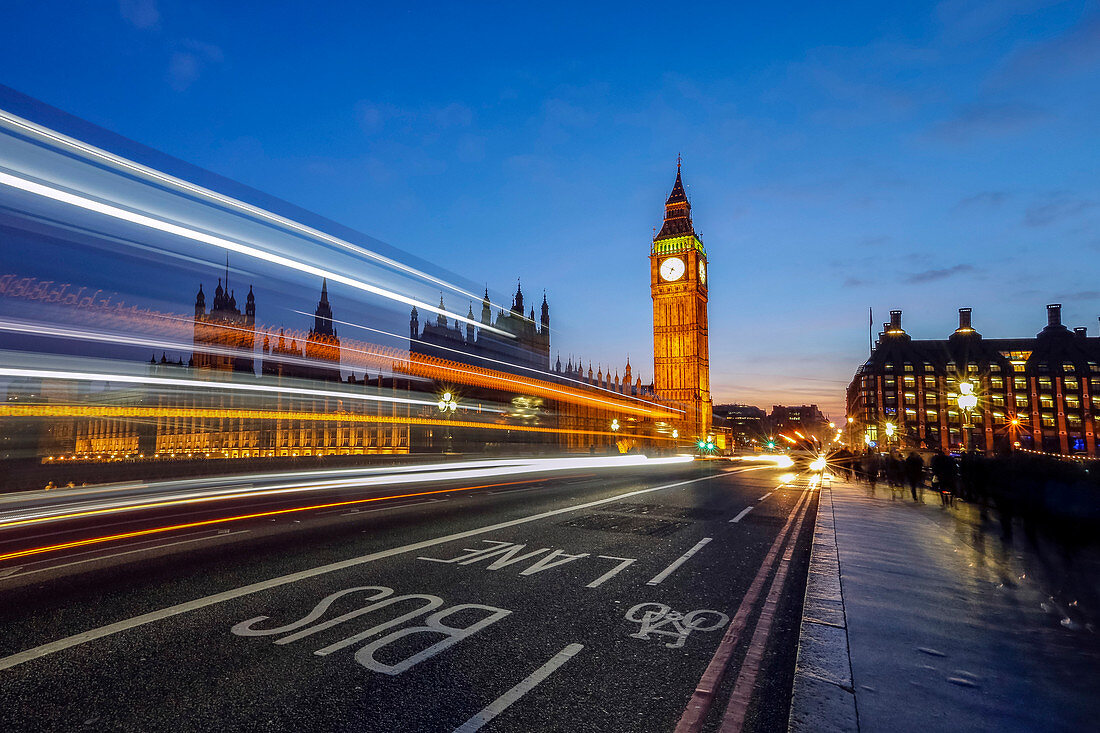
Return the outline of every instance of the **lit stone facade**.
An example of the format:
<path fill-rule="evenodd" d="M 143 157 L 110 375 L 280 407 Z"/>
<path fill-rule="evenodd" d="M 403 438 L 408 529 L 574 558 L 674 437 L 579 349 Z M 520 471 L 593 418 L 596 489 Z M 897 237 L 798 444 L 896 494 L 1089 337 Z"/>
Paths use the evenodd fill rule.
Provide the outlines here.
<path fill-rule="evenodd" d="M 893 311 L 867 362 L 860 367 L 847 390 L 848 435 L 854 443 L 876 442 L 879 447 L 893 446 L 956 450 L 966 447 L 993 453 L 1017 448 L 1067 455 L 1098 456 L 1096 437 L 1097 421 L 1100 416 L 1100 338 L 1088 337 L 1084 327 L 1071 330 L 1061 323 L 1061 305 L 1047 305 L 1048 324 L 1035 338 L 985 339 L 971 325 L 971 308 L 959 309 L 959 327 L 945 340 L 913 340 L 901 326 L 901 311 Z M 979 400 L 969 415 L 958 407 L 959 384 L 969 381 Z M 892 426 L 893 436 L 886 435 L 886 425 Z"/>
<path fill-rule="evenodd" d="M 691 219 L 691 207 L 684 190 L 678 164 L 676 181 L 665 206 L 665 219 L 661 229 L 654 239 L 651 250 L 651 293 L 653 302 L 654 374 L 653 390 L 658 399 L 684 410 L 681 432 L 687 437 L 704 437 L 711 431 L 712 413 L 709 373 L 708 300 L 707 255 L 701 240 L 694 231 Z"/>

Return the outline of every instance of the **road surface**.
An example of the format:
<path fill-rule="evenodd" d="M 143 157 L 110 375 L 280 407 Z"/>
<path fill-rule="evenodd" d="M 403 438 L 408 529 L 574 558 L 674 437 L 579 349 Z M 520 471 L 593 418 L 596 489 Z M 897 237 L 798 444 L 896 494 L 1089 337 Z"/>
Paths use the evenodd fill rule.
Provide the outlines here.
<path fill-rule="evenodd" d="M 569 471 L 400 487 L 393 498 L 361 503 L 353 486 L 293 501 L 323 508 L 276 513 L 293 505 L 282 497 L 96 515 L 0 534 L 7 552 L 138 530 L 137 536 L 8 559 L 0 565 L 0 730 L 264 731 L 648 731 L 785 729 L 816 494 L 804 475 L 796 479 L 785 469 L 715 460 L 655 467 Z M 141 531 L 230 515 L 256 517 L 163 532 Z M 28 506 L 27 498 L 0 503 L 0 512 Z"/>

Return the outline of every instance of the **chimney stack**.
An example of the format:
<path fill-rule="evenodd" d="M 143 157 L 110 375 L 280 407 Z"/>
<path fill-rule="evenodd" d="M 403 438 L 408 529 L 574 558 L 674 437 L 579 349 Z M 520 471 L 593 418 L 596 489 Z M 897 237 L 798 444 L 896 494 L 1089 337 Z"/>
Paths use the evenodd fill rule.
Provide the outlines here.
<path fill-rule="evenodd" d="M 972 308 L 959 308 L 959 330 L 972 330 L 972 322 L 971 318 Z"/>
<path fill-rule="evenodd" d="M 1061 313 L 1060 315 L 1061 304 L 1048 304 L 1047 306 L 1048 323 L 1048 327 L 1054 327 L 1061 326 Z"/>
<path fill-rule="evenodd" d="M 1087 327 L 1074 327 L 1074 333 L 1078 336 L 1083 338 L 1087 336 Z"/>
<path fill-rule="evenodd" d="M 892 310 L 890 313 L 890 323 L 889 330 L 894 331 L 898 331 L 902 330 L 901 322 L 902 310 Z"/>

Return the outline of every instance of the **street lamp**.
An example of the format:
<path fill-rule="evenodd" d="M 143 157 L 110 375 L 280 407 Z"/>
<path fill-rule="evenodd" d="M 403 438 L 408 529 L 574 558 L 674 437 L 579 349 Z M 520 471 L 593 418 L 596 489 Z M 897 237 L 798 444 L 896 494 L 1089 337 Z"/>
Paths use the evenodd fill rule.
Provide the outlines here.
<path fill-rule="evenodd" d="M 887 422 L 884 426 L 884 430 L 887 437 L 887 445 L 888 447 L 896 431 L 896 426 L 891 422 Z"/>
<path fill-rule="evenodd" d="M 437 404 L 438 409 L 443 413 L 447 413 L 449 411 L 453 413 L 457 410 L 458 404 L 451 392 L 444 392 Z"/>
<path fill-rule="evenodd" d="M 453 394 L 449 391 L 443 393 L 437 403 L 437 407 L 442 414 L 453 413 L 458 409 L 458 403 Z M 445 452 L 452 452 L 453 444 L 450 423 L 446 427 L 445 437 L 446 445 Z"/>
<path fill-rule="evenodd" d="M 963 381 L 959 383 L 959 392 L 957 398 L 958 407 L 964 412 L 963 441 L 963 448 L 965 452 L 969 449 L 970 412 L 977 406 L 978 398 L 974 391 L 974 386 L 968 381 Z"/>
<path fill-rule="evenodd" d="M 611 422 L 610 429 L 617 432 L 621 428 L 617 418 L 614 418 Z"/>

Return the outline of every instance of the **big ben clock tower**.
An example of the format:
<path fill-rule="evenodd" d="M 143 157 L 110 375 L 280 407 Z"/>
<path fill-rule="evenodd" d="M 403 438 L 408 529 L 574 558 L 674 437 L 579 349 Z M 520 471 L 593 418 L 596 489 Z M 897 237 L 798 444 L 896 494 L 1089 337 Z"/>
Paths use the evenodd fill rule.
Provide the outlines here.
<path fill-rule="evenodd" d="M 711 428 L 712 404 L 709 386 L 708 296 L 707 257 L 702 241 L 694 232 L 690 212 L 691 207 L 684 190 L 678 160 L 675 184 L 666 202 L 663 227 L 653 240 L 651 252 L 651 289 L 654 317 L 654 390 L 658 398 L 673 403 L 685 410 L 681 431 L 689 430 L 694 438 L 704 437 Z"/>

